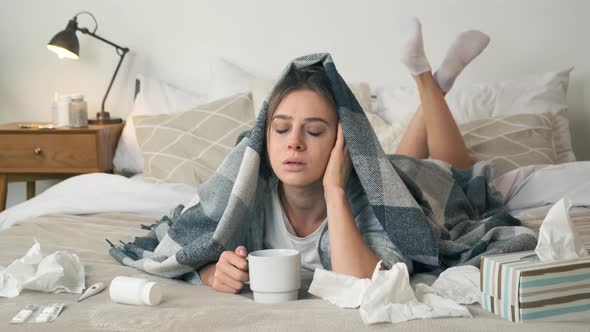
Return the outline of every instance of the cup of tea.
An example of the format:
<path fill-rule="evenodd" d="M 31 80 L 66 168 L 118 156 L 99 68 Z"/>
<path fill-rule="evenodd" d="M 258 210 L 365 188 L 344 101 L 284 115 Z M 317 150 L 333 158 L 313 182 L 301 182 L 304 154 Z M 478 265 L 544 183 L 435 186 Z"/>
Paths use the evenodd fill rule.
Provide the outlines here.
<path fill-rule="evenodd" d="M 254 301 L 260 303 L 273 304 L 296 300 L 298 299 L 298 292 L 301 285 L 301 257 L 299 251 L 291 249 L 267 249 L 252 252 L 247 256 L 248 264 L 250 288 L 253 292 Z"/>

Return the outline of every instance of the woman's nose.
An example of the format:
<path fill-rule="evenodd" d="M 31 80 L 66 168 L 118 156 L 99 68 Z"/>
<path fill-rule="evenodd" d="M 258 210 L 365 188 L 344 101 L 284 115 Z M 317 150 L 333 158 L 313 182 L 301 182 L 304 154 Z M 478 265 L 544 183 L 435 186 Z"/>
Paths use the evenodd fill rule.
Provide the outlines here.
<path fill-rule="evenodd" d="M 297 133 L 293 133 L 290 138 L 288 146 L 288 150 L 293 150 L 299 152 L 303 151 L 305 150 L 305 146 L 301 138 Z"/>
<path fill-rule="evenodd" d="M 293 150 L 299 152 L 303 151 L 305 149 L 303 144 L 299 143 L 292 143 L 288 145 L 288 149 L 291 150 Z"/>

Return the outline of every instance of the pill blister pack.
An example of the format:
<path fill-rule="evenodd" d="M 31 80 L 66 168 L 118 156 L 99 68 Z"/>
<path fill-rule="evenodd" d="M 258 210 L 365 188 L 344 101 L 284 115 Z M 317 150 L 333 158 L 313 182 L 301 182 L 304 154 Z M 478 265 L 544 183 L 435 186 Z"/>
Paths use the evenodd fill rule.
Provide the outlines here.
<path fill-rule="evenodd" d="M 10 322 L 15 324 L 26 323 L 46 323 L 53 322 L 58 316 L 61 312 L 64 306 L 64 303 L 55 303 L 44 306 L 32 305 L 27 305 L 22 309 L 14 316 Z"/>

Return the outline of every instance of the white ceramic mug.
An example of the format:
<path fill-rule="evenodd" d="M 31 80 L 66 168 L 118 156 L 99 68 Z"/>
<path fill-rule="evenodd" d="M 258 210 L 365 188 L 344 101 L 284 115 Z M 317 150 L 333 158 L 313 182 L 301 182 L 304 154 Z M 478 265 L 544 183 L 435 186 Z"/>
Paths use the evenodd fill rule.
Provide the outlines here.
<path fill-rule="evenodd" d="M 298 291 L 301 286 L 301 258 L 300 254 L 297 250 L 287 249 L 269 249 L 251 252 L 247 258 L 249 265 L 249 280 L 250 288 L 253 292 L 254 300 L 259 303 L 266 303 L 271 304 L 297 300 L 298 296 Z"/>

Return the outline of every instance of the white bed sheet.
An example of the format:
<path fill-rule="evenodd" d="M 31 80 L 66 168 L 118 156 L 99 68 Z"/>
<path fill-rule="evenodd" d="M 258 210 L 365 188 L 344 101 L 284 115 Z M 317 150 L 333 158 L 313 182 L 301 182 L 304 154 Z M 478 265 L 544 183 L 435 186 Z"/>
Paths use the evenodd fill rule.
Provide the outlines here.
<path fill-rule="evenodd" d="M 29 200 L 14 206 L 0 213 L 0 230 L 6 229 L 17 221 L 39 216 L 51 214 L 64 214 L 77 215 L 98 213 L 121 212 L 148 216 L 158 219 L 164 215 L 168 215 L 177 205 L 188 203 L 197 193 L 197 188 L 183 184 L 157 183 L 146 181 L 140 174 L 130 178 L 118 175 L 101 173 L 92 173 L 77 176 L 67 179 L 51 187 L 39 195 Z"/>
<path fill-rule="evenodd" d="M 158 219 L 164 215 L 169 215 L 172 209 L 181 204 L 189 206 L 198 201 L 197 188 L 185 184 L 155 183 L 144 180 L 141 174 L 130 178 L 111 174 L 93 173 L 73 177 L 59 183 L 32 199 L 10 208 L 0 214 L 0 230 L 10 227 L 14 222 L 38 216 L 52 214 L 68 214 L 75 215 L 97 213 L 122 212 L 149 216 Z M 590 160 L 553 165 L 543 165 L 522 167 L 495 179 L 492 185 L 504 196 L 508 212 L 520 219 L 542 219 L 553 204 L 566 195 L 573 201 L 571 216 L 590 213 Z"/>

